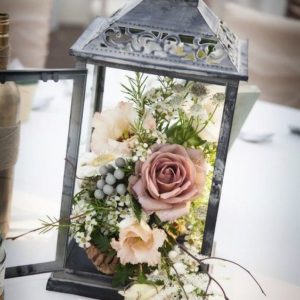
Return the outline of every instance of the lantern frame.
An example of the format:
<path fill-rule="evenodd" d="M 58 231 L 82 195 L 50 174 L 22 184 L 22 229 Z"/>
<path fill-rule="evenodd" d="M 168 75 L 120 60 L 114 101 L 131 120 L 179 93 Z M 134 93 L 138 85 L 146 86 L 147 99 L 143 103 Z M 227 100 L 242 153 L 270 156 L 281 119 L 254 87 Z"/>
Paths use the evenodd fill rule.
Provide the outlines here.
<path fill-rule="evenodd" d="M 40 80 L 46 82 L 50 80 L 57 82 L 61 80 L 73 80 L 73 91 L 70 116 L 69 122 L 68 139 L 66 154 L 64 173 L 62 196 L 59 220 L 69 219 L 72 205 L 76 175 L 76 169 L 77 163 L 83 112 L 85 95 L 85 90 L 87 74 L 87 70 L 79 67 L 76 69 L 54 69 L 32 70 L 24 70 L 2 71 L 0 75 L 0 84 L 11 81 L 17 81 L 30 82 Z M 5 278 L 12 278 L 22 276 L 32 275 L 63 270 L 66 258 L 69 235 L 67 228 L 59 227 L 58 232 L 56 251 L 56 257 L 54 261 L 10 267 L 6 268 Z"/>

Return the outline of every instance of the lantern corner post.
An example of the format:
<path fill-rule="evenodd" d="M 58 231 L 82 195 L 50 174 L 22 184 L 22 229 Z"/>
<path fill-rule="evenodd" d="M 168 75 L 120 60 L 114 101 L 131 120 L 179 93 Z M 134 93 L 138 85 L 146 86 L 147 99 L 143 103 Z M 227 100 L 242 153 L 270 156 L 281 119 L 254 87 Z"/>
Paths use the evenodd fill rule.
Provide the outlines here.
<path fill-rule="evenodd" d="M 231 131 L 239 85 L 239 80 L 228 80 L 226 86 L 225 101 L 218 144 L 217 149 L 217 155 L 214 168 L 213 180 L 212 182 L 211 191 L 207 213 L 205 225 L 205 229 L 203 239 L 203 243 L 201 251 L 202 254 L 210 256 L 212 253 L 214 240 L 214 236 L 216 225 L 220 201 L 225 168 L 229 146 Z"/>

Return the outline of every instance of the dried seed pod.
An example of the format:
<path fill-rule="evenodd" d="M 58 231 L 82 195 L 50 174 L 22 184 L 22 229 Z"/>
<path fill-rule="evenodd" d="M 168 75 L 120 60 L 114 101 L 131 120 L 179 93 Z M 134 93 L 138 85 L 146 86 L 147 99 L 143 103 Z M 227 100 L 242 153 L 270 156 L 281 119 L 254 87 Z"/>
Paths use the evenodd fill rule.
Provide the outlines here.
<path fill-rule="evenodd" d="M 105 274 L 110 275 L 115 273 L 116 268 L 119 263 L 119 259 L 116 255 L 112 256 L 105 253 L 100 250 L 96 247 L 93 245 L 86 249 L 86 252 L 88 257 L 93 263 L 96 266 L 97 270 Z"/>

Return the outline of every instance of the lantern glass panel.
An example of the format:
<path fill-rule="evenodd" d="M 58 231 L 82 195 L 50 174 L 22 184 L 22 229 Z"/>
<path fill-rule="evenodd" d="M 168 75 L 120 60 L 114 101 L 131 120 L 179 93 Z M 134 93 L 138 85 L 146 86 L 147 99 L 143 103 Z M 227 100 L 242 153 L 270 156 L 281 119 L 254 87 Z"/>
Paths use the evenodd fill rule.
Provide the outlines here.
<path fill-rule="evenodd" d="M 30 85 L 18 85 L 21 93 L 21 101 L 26 101 L 24 93 L 30 89 L 34 92 L 32 107 L 28 120 L 23 123 L 21 130 L 19 154 L 17 163 L 15 167 L 11 221 L 8 236 L 12 237 L 41 226 L 41 220 L 48 222 L 59 218 L 60 211 L 64 169 L 67 145 L 69 121 L 71 104 L 72 80 L 62 80 L 57 83 L 40 81 Z M 57 230 L 52 230 L 42 235 L 39 231 L 12 241 L 6 241 L 8 267 L 51 261 L 55 261 L 57 242 Z"/>
<path fill-rule="evenodd" d="M 5 246 L 7 250 L 7 265 L 6 278 L 56 271 L 63 268 L 68 237 L 68 233 L 65 227 L 58 227 L 58 221 L 68 220 L 70 212 L 74 186 L 80 134 L 87 71 L 83 69 L 60 69 L 58 70 L 43 70 L 5 71 L 1 73 L 0 83 L 15 81 L 19 87 L 21 106 L 21 131 L 19 155 L 15 169 L 10 226 Z M 24 104 L 28 104 L 29 118 L 24 113 Z M 44 224 L 51 224 L 55 226 L 46 226 L 40 230 Z M 58 228 L 48 232 L 49 228 Z M 41 231 L 46 233 L 39 235 Z"/>

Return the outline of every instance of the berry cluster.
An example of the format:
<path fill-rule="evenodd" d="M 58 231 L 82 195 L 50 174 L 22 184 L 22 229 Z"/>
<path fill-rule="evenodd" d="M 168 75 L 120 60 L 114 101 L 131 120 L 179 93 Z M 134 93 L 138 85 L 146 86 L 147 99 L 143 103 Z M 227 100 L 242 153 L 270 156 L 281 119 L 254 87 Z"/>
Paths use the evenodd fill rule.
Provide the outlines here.
<path fill-rule="evenodd" d="M 126 161 L 120 157 L 115 160 L 114 165 L 112 164 L 104 165 L 99 168 L 99 172 L 101 177 L 96 184 L 97 188 L 94 193 L 95 198 L 99 200 L 103 199 L 107 196 L 110 196 L 114 194 L 117 194 L 121 196 L 126 194 L 127 189 L 124 183 L 125 177 L 125 173 L 123 168 L 126 166 Z"/>

